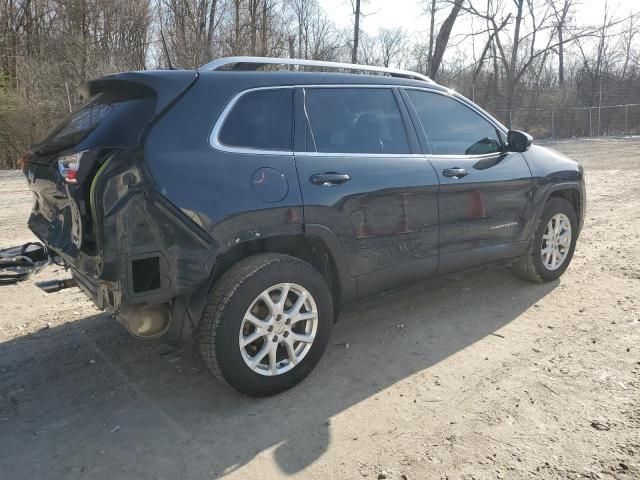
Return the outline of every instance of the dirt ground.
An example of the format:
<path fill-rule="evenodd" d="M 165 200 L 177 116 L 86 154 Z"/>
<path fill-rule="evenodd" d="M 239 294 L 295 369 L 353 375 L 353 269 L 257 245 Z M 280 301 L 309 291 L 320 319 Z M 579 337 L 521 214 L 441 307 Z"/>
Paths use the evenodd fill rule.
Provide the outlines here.
<path fill-rule="evenodd" d="M 191 351 L 173 352 L 160 342 L 142 342 L 131 338 L 119 324 L 94 308 L 77 289 L 46 295 L 31 282 L 0 288 L 0 477 L 6 479 L 101 478 L 278 478 L 288 476 L 306 479 L 399 479 L 640 478 L 640 138 L 557 141 L 551 146 L 584 163 L 589 195 L 586 223 L 572 265 L 560 281 L 542 285 L 520 281 L 504 266 L 486 267 L 409 287 L 350 307 L 341 314 L 325 357 L 306 381 L 288 392 L 269 399 L 250 399 L 228 390 L 211 378 L 199 357 Z M 24 180 L 17 173 L 0 172 L 0 248 L 31 239 L 25 225 L 31 202 Z M 66 276 L 56 267 L 49 267 L 34 280 Z"/>

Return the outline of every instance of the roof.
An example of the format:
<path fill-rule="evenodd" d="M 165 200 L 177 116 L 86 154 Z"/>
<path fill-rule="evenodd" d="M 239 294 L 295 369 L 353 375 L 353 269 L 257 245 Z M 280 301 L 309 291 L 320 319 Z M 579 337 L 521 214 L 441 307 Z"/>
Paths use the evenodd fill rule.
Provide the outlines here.
<path fill-rule="evenodd" d="M 327 72 L 304 72 L 282 71 L 241 71 L 227 70 L 205 71 L 199 70 L 200 79 L 212 81 L 223 81 L 243 84 L 244 88 L 264 86 L 307 85 L 344 84 L 405 86 L 426 87 L 444 91 L 449 90 L 437 84 L 424 81 L 405 78 L 393 77 L 386 75 L 358 74 Z"/>
<path fill-rule="evenodd" d="M 236 56 L 234 57 L 225 57 L 214 60 L 198 68 L 198 71 L 231 70 L 256 70 L 269 65 L 283 65 L 316 69 L 323 68 L 323 69 L 342 70 L 357 72 L 368 72 L 383 73 L 390 76 L 395 77 L 414 79 L 434 83 L 429 77 L 423 74 L 405 69 L 393 68 L 382 66 L 368 65 L 309 59 L 282 58 L 272 57 Z"/>

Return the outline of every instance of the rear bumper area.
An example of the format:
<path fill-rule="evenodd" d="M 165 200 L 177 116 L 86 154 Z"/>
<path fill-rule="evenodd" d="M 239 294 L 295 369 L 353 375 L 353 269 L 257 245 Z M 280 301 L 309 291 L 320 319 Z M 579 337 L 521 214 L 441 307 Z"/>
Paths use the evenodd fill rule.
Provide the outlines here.
<path fill-rule="evenodd" d="M 59 251 L 55 246 L 50 245 L 71 268 L 72 275 L 77 284 L 99 308 L 118 312 L 124 305 L 168 303 L 179 296 L 192 294 L 211 274 L 215 260 L 215 242 L 200 228 L 154 189 L 151 181 L 137 165 L 113 162 L 96 182 L 91 204 L 97 240 L 97 248 L 90 254 L 81 249 L 73 255 Z M 30 227 L 41 239 L 46 240 L 35 227 L 39 222 L 30 222 Z"/>

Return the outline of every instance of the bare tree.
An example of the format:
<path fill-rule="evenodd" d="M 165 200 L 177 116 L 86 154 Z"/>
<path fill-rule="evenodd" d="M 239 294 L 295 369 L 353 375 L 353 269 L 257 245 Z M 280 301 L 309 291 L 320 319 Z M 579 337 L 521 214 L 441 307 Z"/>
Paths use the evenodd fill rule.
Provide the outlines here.
<path fill-rule="evenodd" d="M 452 7 L 444 22 L 442 24 L 439 30 L 434 44 L 432 40 L 430 43 L 430 50 L 429 73 L 432 79 L 436 79 L 439 70 L 444 56 L 445 51 L 448 45 L 452 30 L 456 20 L 461 11 L 464 0 L 454 0 Z M 433 30 L 431 30 L 431 36 L 433 36 Z"/>
<path fill-rule="evenodd" d="M 558 40 L 558 48 L 557 52 L 558 56 L 558 82 L 561 87 L 564 87 L 564 44 L 565 30 L 568 18 L 574 4 L 574 0 L 565 0 L 559 5 L 557 0 L 547 0 L 554 13 Z"/>
<path fill-rule="evenodd" d="M 310 12 L 313 6 L 316 6 L 315 0 L 310 1 L 306 0 L 291 0 L 291 5 L 295 15 L 297 23 L 297 35 L 298 49 L 297 56 L 300 58 L 307 58 L 308 54 L 308 50 L 305 35 L 305 31 L 309 22 Z"/>
<path fill-rule="evenodd" d="M 380 29 L 378 36 L 381 62 L 383 66 L 388 67 L 395 61 L 398 65 L 402 63 L 406 56 L 406 34 L 402 28 L 396 28 L 392 29 Z"/>
<path fill-rule="evenodd" d="M 529 70 L 536 60 L 563 45 L 587 34 L 586 32 L 574 32 L 570 38 L 557 39 L 557 31 L 553 22 L 553 13 L 548 5 L 541 7 L 533 0 L 513 0 L 513 10 L 509 12 L 503 4 L 493 0 L 487 0 L 486 10 L 478 10 L 471 4 L 464 9 L 487 21 L 489 28 L 493 31 L 494 55 L 505 71 L 505 109 L 510 112 L 513 108 L 518 86 L 522 78 Z M 500 26 L 505 22 L 510 23 L 512 18 L 513 22 L 508 29 Z"/>
<path fill-rule="evenodd" d="M 628 18 L 626 26 L 622 34 L 622 44 L 624 60 L 621 76 L 622 81 L 627 80 L 627 74 L 629 73 L 630 67 L 635 62 L 637 66 L 638 52 L 634 50 L 634 42 L 640 26 L 640 14 L 633 14 Z M 633 58 L 634 52 L 636 59 Z"/>
<path fill-rule="evenodd" d="M 393 66 L 410 65 L 471 96 L 483 106 L 498 115 L 522 109 L 555 109 L 571 106 L 590 106 L 611 103 L 640 103 L 640 15 L 613 15 L 608 8 L 598 26 L 581 25 L 577 9 L 587 5 L 579 0 L 422 0 L 427 15 L 424 39 L 397 28 L 367 34 L 362 21 L 366 16 L 367 0 L 350 0 L 355 28 L 338 29 L 323 10 L 318 0 L 0 0 L 0 166 L 12 166 L 21 152 L 82 101 L 73 88 L 88 79 L 111 72 L 166 67 L 169 59 L 177 67 L 194 68 L 216 57 L 238 54 L 287 56 Z M 565 115 L 566 134 L 584 131 L 574 113 Z M 513 120 L 520 125 L 535 128 L 536 116 L 532 111 Z M 606 132 L 609 115 L 596 124 Z M 470 21 L 463 24 L 459 19 L 464 14 Z"/>

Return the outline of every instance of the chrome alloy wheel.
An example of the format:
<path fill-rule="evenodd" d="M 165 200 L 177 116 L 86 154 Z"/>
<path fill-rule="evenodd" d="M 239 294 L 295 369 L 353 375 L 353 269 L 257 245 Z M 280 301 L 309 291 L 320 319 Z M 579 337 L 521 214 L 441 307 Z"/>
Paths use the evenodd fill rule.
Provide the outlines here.
<path fill-rule="evenodd" d="M 562 213 L 558 213 L 549 220 L 542 237 L 541 254 L 544 266 L 549 270 L 556 270 L 563 264 L 570 250 L 572 238 L 571 224 L 568 217 Z"/>
<path fill-rule="evenodd" d="M 267 376 L 280 375 L 294 368 L 308 353 L 313 343 L 318 327 L 318 312 L 316 304 L 310 293 L 302 286 L 292 283 L 281 283 L 264 290 L 251 304 L 244 315 L 239 334 L 239 344 L 242 357 L 248 367 L 256 373 Z"/>

